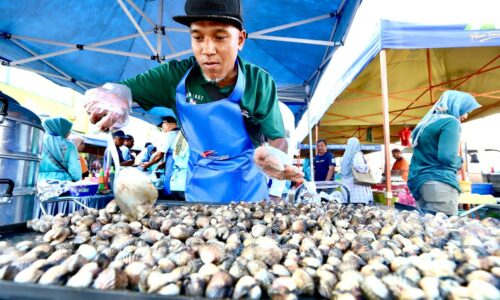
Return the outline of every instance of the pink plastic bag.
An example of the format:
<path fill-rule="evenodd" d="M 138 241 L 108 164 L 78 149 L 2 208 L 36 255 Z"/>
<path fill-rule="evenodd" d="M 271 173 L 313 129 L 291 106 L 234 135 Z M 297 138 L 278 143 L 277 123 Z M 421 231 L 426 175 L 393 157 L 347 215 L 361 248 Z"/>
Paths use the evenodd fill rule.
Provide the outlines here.
<path fill-rule="evenodd" d="M 406 205 L 415 206 L 416 208 L 416 202 L 414 198 L 410 192 L 408 191 L 410 190 L 406 190 L 404 191 L 400 191 L 402 192 L 398 193 L 398 199 L 399 197 L 398 203 Z"/>

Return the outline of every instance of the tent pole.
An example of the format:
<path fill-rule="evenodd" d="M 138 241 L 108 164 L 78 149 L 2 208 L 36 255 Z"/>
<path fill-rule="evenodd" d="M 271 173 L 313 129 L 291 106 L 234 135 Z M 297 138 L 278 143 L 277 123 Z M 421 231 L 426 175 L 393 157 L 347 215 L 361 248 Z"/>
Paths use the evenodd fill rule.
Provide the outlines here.
<path fill-rule="evenodd" d="M 319 123 L 315 125 L 315 139 L 316 145 L 319 139 Z"/>
<path fill-rule="evenodd" d="M 46 44 L 60 46 L 64 47 L 68 47 L 71 49 L 66 49 L 40 55 L 25 59 L 10 62 L 10 65 L 13 66 L 47 58 L 61 55 L 81 50 L 77 46 L 77 44 L 72 44 L 31 37 L 26 36 L 12 35 L 12 41 L 14 39 L 23 41 L 24 40 L 32 41 Z M 124 36 L 103 41 L 92 43 L 87 45 L 83 45 L 85 50 L 85 47 L 96 47 L 114 43 L 126 40 L 140 36 L 140 34 L 132 34 L 130 35 Z M 149 34 L 153 33 L 153 31 L 149 31 L 144 34 Z M 150 59 L 150 56 L 147 58 Z"/>
<path fill-rule="evenodd" d="M 428 75 L 428 81 L 429 87 L 428 87 L 430 95 L 430 103 L 434 105 L 434 101 L 432 87 L 432 68 L 430 54 L 430 49 L 428 48 L 427 47 L 426 52 L 427 67 Z"/>
<path fill-rule="evenodd" d="M 174 46 L 171 40 L 165 32 L 165 39 L 168 45 L 172 52 L 176 52 L 177 51 Z"/>
<path fill-rule="evenodd" d="M 185 50 L 179 51 L 165 56 L 164 59 L 165 60 L 169 60 L 169 59 L 178 57 L 192 53 L 193 50 L 191 49 L 187 49 Z"/>
<path fill-rule="evenodd" d="M 151 26 L 155 27 L 156 25 L 153 20 L 146 15 L 134 2 L 130 0 L 126 0 L 129 4 L 130 5 L 144 18 L 144 20 L 148 22 Z M 163 4 L 163 3 L 161 3 L 160 6 L 161 9 Z M 159 23 L 161 27 L 161 18 L 159 22 Z M 164 2 L 161 0 L 160 0 L 160 2 Z"/>
<path fill-rule="evenodd" d="M 306 24 L 322 20 L 331 18 L 333 14 L 325 14 L 319 16 L 290 23 L 258 31 L 254 32 L 254 34 L 262 35 L 265 34 L 285 29 L 303 25 Z"/>
<path fill-rule="evenodd" d="M 300 38 L 294 38 L 278 36 L 259 35 L 254 33 L 250 33 L 247 38 L 254 39 L 258 39 L 276 41 L 287 42 L 298 43 L 315 45 L 326 46 L 331 46 L 329 47 L 341 45 L 340 44 L 339 42 L 334 42 L 323 40 L 306 39 Z"/>
<path fill-rule="evenodd" d="M 125 51 L 113 50 L 105 48 L 86 46 L 83 50 L 90 51 L 101 53 L 111 54 L 116 55 L 130 57 L 134 57 L 149 60 L 151 60 L 151 56 L 149 55 L 137 53 L 127 52 Z"/>
<path fill-rule="evenodd" d="M 125 5 L 122 0 L 117 0 L 118 3 L 121 7 L 124 12 L 138 32 L 139 34 L 140 32 L 141 36 L 148 47 L 154 55 L 158 55 L 158 53 L 156 53 L 156 49 L 154 48 L 149 40 L 146 36 L 145 34 L 128 9 Z"/>
<path fill-rule="evenodd" d="M 294 97 L 284 96 L 280 96 L 279 99 L 282 100 L 287 100 L 287 102 L 294 102 L 303 103 L 304 101 L 304 99 L 302 98 Z"/>
<path fill-rule="evenodd" d="M 308 122 L 309 140 L 309 152 L 310 166 L 311 182 L 314 182 L 314 165 L 313 154 L 312 135 L 312 131 L 310 115 L 310 104 L 309 106 L 310 99 L 307 99 L 307 118 Z"/>
<path fill-rule="evenodd" d="M 69 48 L 71 49 L 66 49 L 53 52 L 28 58 L 10 62 L 9 66 L 14 66 L 31 62 L 43 59 L 61 55 L 77 51 L 79 50 L 75 48 Z"/>
<path fill-rule="evenodd" d="M 156 47 L 156 51 L 159 56 L 161 55 L 162 45 L 162 32 L 161 27 L 163 24 L 163 0 L 160 0 L 159 2 L 158 13 L 158 20 L 157 31 L 156 35 L 157 35 Z M 131 4 L 134 8 L 135 4 Z M 153 27 L 157 25 L 153 23 Z M 130 0 L 129 3 L 130 5 Z"/>
<path fill-rule="evenodd" d="M 40 55 L 27 47 L 20 42 L 15 39 L 11 39 L 12 42 L 18 46 L 23 49 L 27 52 L 34 56 L 36 56 Z M 51 63 L 44 59 L 41 59 L 42 63 L 43 62 L 62 75 L 68 79 L 72 78 L 71 77 L 55 66 Z"/>
<path fill-rule="evenodd" d="M 386 185 L 386 193 L 387 205 L 390 206 L 393 198 L 392 193 L 390 161 L 390 138 L 389 115 L 389 107 L 387 74 L 386 51 L 384 48 L 380 53 L 381 82 L 382 94 L 383 120 L 384 143 L 385 161 Z"/>
<path fill-rule="evenodd" d="M 8 66 L 10 67 L 19 69 L 35 73 L 43 76 L 52 77 L 62 80 L 67 81 L 71 81 L 71 78 L 67 78 L 61 75 L 54 74 L 34 69 L 16 65 L 14 66 Z M 79 84 L 86 85 L 90 87 L 96 87 L 98 86 L 90 83 L 79 81 L 74 82 Z M 83 87 L 86 89 L 88 88 Z"/>

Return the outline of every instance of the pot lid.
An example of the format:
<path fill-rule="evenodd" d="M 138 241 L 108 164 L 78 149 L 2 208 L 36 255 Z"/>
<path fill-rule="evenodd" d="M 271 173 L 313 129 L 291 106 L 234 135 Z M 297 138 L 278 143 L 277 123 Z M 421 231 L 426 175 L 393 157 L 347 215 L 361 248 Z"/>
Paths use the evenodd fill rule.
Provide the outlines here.
<path fill-rule="evenodd" d="M 43 129 L 41 119 L 35 114 L 31 111 L 21 106 L 16 100 L 0 91 L 0 123 L 2 123 L 4 118 L 5 118 L 29 124 Z"/>

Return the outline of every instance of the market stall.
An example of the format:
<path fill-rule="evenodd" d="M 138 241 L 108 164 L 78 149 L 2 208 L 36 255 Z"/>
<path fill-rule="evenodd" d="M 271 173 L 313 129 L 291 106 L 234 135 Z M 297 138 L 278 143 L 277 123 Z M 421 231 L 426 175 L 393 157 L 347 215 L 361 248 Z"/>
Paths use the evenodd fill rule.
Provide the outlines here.
<path fill-rule="evenodd" d="M 109 299 L 124 298 L 192 297 L 250 299 L 269 298 L 287 299 L 308 298 L 344 299 L 361 298 L 373 299 L 412 298 L 500 298 L 497 279 L 499 272 L 495 255 L 498 251 L 497 219 L 478 221 L 447 216 L 441 213 L 425 215 L 386 207 L 348 204 L 341 204 L 317 199 L 315 190 L 298 195 L 296 202 L 232 202 L 224 205 L 192 202 L 187 205 L 155 203 L 157 192 L 149 179 L 134 175 L 127 177 L 115 191 L 116 201 L 111 201 L 103 208 L 70 209 L 54 216 L 47 214 L 28 221 L 26 227 L 0 226 L 0 285 L 3 289 L 0 298 L 70 298 L 79 299 L 83 296 Z M 91 87 L 88 82 L 66 77 L 67 72 L 44 62 L 61 74 L 58 79 L 75 88 Z M 30 49 L 32 57 L 9 61 L 13 65 L 26 64 L 52 57 L 55 52 L 39 55 Z M 277 39 L 264 33 L 318 20 L 309 19 L 254 33 L 253 38 Z M 77 44 L 76 49 L 124 54 L 115 49 L 103 49 L 94 44 Z M 159 39 L 153 58 L 159 60 L 164 28 L 154 27 Z M 126 1 L 137 13 L 149 23 L 146 15 L 131 1 Z M 338 8 L 357 6 L 358 1 L 341 1 Z M 35 40 L 9 33 L 6 39 L 23 40 Z M 67 48 L 65 53 L 74 53 L 76 48 L 57 42 Z M 163 19 L 163 1 L 159 1 L 161 26 Z M 279 16 L 291 7 L 280 5 Z M 295 41 L 299 38 L 281 37 L 277 40 Z M 125 2 L 119 0 L 118 5 L 127 13 Z M 136 173 L 140 171 L 130 168 L 119 171 Z M 133 23 L 142 39 L 146 35 Z M 153 48 L 151 42 L 145 39 L 146 48 Z M 330 41 L 335 39 L 336 31 L 332 30 Z M 316 0 L 310 7 L 321 7 Z M 221 187 L 216 193 L 228 192 Z M 77 12 L 86 11 L 75 5 Z M 170 58 L 185 54 L 181 51 Z M 271 10 L 264 5 L 263 11 Z"/>
<path fill-rule="evenodd" d="M 344 46 L 332 55 L 332 59 L 310 102 L 310 121 L 304 116 L 299 123 L 295 135 L 298 140 L 304 139 L 312 126 L 319 123 L 319 135 L 332 142 L 344 141 L 346 137 L 355 136 L 366 142 L 385 142 L 385 168 L 389 169 L 389 142 L 399 140 L 399 133 L 406 127 L 413 127 L 432 106 L 444 90 L 455 89 L 470 92 L 483 106 L 472 114 L 471 119 L 491 114 L 498 110 L 498 83 L 500 76 L 498 65 L 500 40 L 498 36 L 500 30 L 493 12 L 499 9 L 497 1 L 480 1 L 473 6 L 467 1 L 392 1 L 366 1 L 356 16 Z"/>

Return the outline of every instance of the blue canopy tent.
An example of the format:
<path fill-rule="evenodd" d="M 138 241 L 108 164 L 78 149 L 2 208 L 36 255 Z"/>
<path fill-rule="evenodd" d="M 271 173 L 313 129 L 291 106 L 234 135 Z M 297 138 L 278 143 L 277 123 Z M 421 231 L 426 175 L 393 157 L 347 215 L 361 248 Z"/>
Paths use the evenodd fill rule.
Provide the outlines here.
<path fill-rule="evenodd" d="M 0 61 L 3 65 L 20 68 L 35 72 L 59 84 L 81 92 L 107 82 L 117 82 L 138 74 L 169 60 L 186 58 L 191 55 L 189 29 L 174 22 L 171 16 L 184 14 L 184 1 L 144 0 L 121 0 L 111 1 L 85 0 L 79 1 L 49 0 L 39 1 L 19 0 L 2 2 L 0 12 Z M 305 101 L 335 49 L 342 44 L 352 18 L 361 0 L 299 0 L 283 1 L 257 1 L 243 0 L 244 25 L 249 37 L 241 54 L 243 58 L 264 68 L 272 75 L 277 83 L 280 100 L 288 104 L 298 119 Z M 153 123 L 158 119 L 152 115 L 166 113 L 159 108 L 151 114 L 134 105 L 134 115 L 140 118 Z"/>
<path fill-rule="evenodd" d="M 403 126 L 417 123 L 446 89 L 458 89 L 472 93 L 483 106 L 473 113 L 472 117 L 491 113 L 490 108 L 499 108 L 500 56 L 500 0 L 479 0 L 472 2 L 465 0 L 418 1 L 410 0 L 365 0 L 356 14 L 344 46 L 334 53 L 312 97 L 308 111 L 309 118 L 302 117 L 294 134 L 296 140 L 301 141 L 309 134 L 311 126 L 320 123 L 319 133 L 330 142 L 341 142 L 352 136 L 363 137 L 373 129 L 381 129 L 386 151 L 386 170 L 389 164 L 390 126 Z"/>

